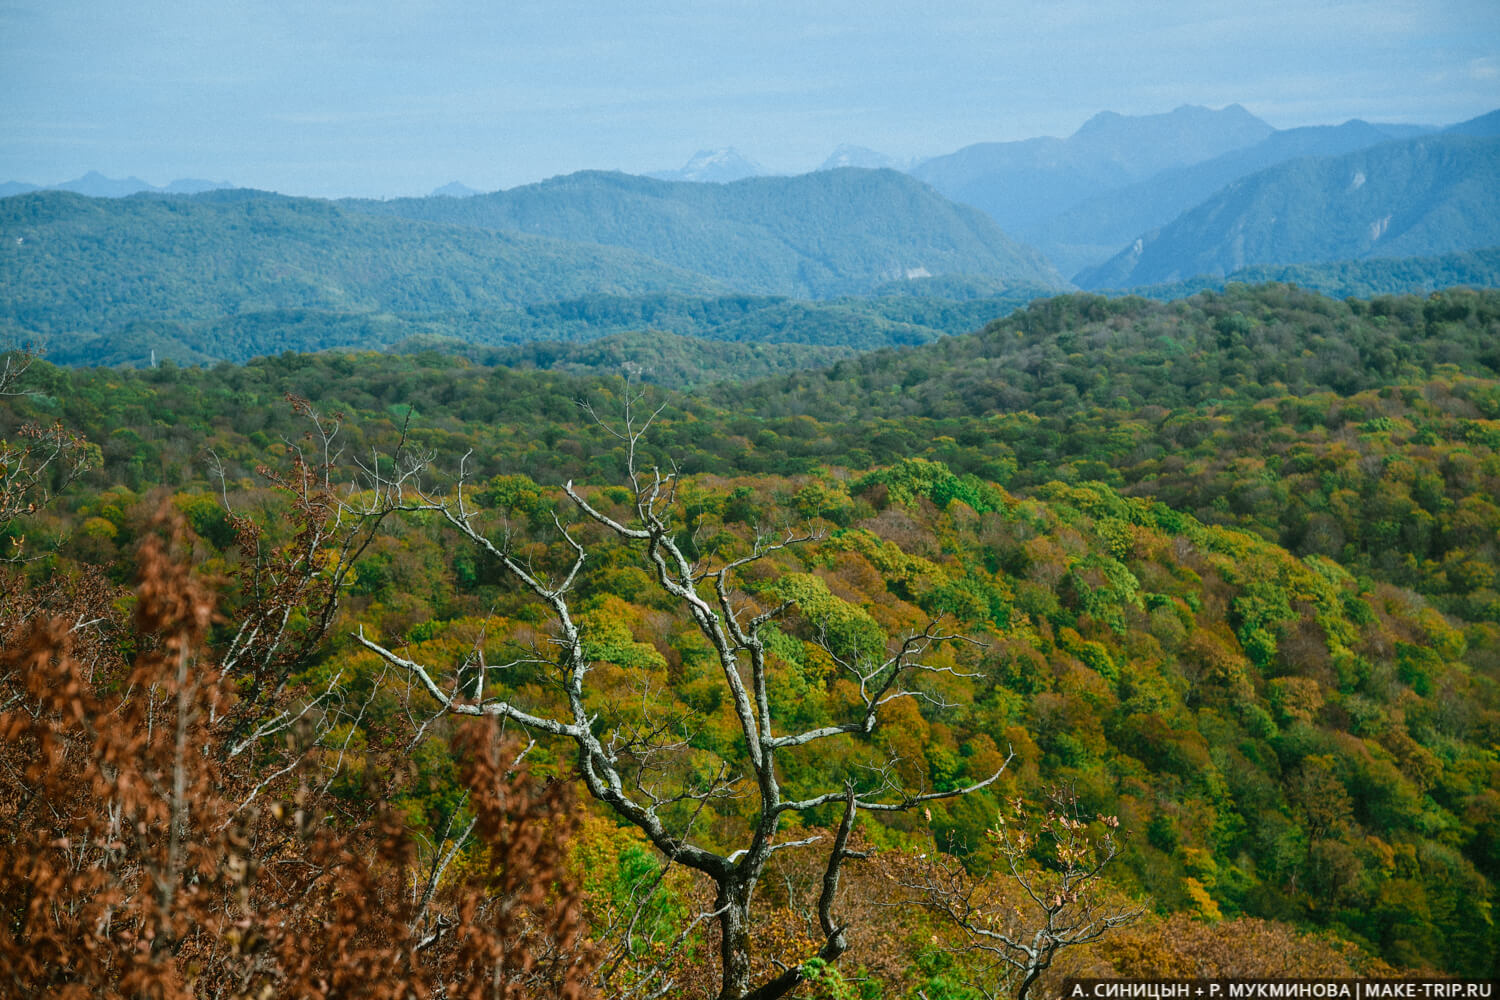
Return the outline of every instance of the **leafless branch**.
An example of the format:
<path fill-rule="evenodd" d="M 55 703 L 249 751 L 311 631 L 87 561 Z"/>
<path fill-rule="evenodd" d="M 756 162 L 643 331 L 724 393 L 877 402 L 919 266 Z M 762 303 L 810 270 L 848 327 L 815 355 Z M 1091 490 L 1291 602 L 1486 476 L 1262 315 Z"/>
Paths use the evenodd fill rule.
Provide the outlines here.
<path fill-rule="evenodd" d="M 646 411 L 643 394 L 626 383 L 622 416 L 611 423 L 583 403 L 605 432 L 626 446 L 626 477 L 633 495 L 627 514 L 612 513 L 569 480 L 562 489 L 581 522 L 553 516 L 553 529 L 566 555 L 552 573 L 517 555 L 508 531 L 499 543 L 480 528 L 480 513 L 471 504 L 467 456 L 461 461 L 457 480 L 446 496 L 426 492 L 418 485 L 384 493 L 388 509 L 436 512 L 463 538 L 499 562 L 510 577 L 546 609 L 551 621 L 553 650 L 547 660 L 557 681 L 562 709 L 525 706 L 515 697 L 460 683 L 474 663 L 427 664 L 355 632 L 354 640 L 406 676 L 447 715 L 496 717 L 573 744 L 578 773 L 591 794 L 640 829 L 668 862 L 705 874 L 715 886 L 715 903 L 682 932 L 710 918 L 719 924 L 722 1000 L 770 1000 L 792 990 L 804 976 L 796 964 L 752 989 L 749 951 L 751 898 L 773 852 L 827 843 L 819 915 L 822 959 L 833 962 L 848 948 L 844 927 L 832 914 L 842 866 L 859 855 L 847 847 L 858 812 L 893 812 L 981 791 L 995 783 L 1005 765 L 985 779 L 951 790 L 906 792 L 894 778 L 893 760 L 860 789 L 853 781 L 822 794 L 790 799 L 781 788 L 779 756 L 831 738 L 863 739 L 879 728 L 883 708 L 901 697 L 945 705 L 939 693 L 916 682 L 918 678 L 974 676 L 932 657 L 940 646 L 971 642 L 936 621 L 895 641 L 877 661 L 854 660 L 821 643 L 861 692 L 852 718 L 802 731 L 782 733 L 768 691 L 767 628 L 793 608 L 790 601 L 763 607 L 736 589 L 736 581 L 750 566 L 819 540 L 817 533 L 754 536 L 747 552 L 716 565 L 700 565 L 674 514 L 680 480 L 675 471 L 640 467 L 643 437 L 663 408 Z M 683 723 L 653 710 L 649 681 L 639 686 L 639 704 L 608 704 L 606 710 L 618 723 L 603 723 L 589 707 L 591 663 L 571 599 L 588 555 L 589 530 L 636 550 L 656 583 L 688 615 L 712 652 L 729 708 L 737 722 L 742 766 L 725 761 L 705 779 L 672 777 L 699 756 Z M 693 824 L 708 803 L 739 792 L 738 772 L 755 797 L 754 813 L 737 849 L 725 854 L 693 841 Z M 783 816 L 843 802 L 837 833 L 778 841 Z M 633 917 L 621 928 L 626 943 L 633 939 Z"/>

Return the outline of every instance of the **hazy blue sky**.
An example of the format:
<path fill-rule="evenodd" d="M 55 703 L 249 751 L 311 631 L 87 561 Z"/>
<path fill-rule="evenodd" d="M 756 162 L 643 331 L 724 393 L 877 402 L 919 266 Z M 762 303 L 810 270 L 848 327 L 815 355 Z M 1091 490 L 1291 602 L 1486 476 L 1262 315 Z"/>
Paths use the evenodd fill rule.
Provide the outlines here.
<path fill-rule="evenodd" d="M 639 172 L 680 166 L 696 149 L 732 145 L 775 171 L 810 170 L 842 142 L 865 145 L 899 157 L 936 155 L 978 141 L 1070 134 L 1094 112 L 1156 113 L 1187 103 L 1218 107 L 1236 101 L 1277 127 L 1364 119 L 1447 124 L 1500 107 L 1500 0 L 1187 0 L 1046 2 L 741 0 L 593 0 L 398 0 L 0 0 L 0 178 L 53 184 L 91 170 L 158 183 L 194 176 L 313 196 L 421 194 L 452 179 L 489 191 L 587 167 Z"/>

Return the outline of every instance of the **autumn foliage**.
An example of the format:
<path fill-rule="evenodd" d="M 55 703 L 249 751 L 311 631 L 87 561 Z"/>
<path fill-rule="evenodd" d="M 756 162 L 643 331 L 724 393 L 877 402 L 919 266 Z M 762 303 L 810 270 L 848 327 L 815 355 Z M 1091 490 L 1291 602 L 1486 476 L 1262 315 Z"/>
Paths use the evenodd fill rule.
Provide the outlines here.
<path fill-rule="evenodd" d="M 541 785 L 513 767 L 517 747 L 483 724 L 464 731 L 467 782 L 480 852 L 467 869 L 424 882 L 407 828 L 375 795 L 363 813 L 329 809 L 316 786 L 295 772 L 273 787 L 227 752 L 224 729 L 235 692 L 203 650 L 214 615 L 214 597 L 184 564 L 181 525 L 166 522 L 141 545 L 133 621 L 126 624 L 87 602 L 112 596 L 102 588 L 71 591 L 72 604 L 24 613 L 11 601 L 0 642 L 0 837 L 0 993 L 68 997 L 476 997 L 585 997 L 591 970 L 578 892 L 563 877 L 567 838 L 574 820 L 565 785 Z"/>
<path fill-rule="evenodd" d="M 1492 293 L 1338 303 L 1273 285 L 1163 305 L 1071 295 L 921 351 L 876 355 L 821 373 L 693 395 L 658 393 L 639 465 L 676 470 L 659 540 L 620 535 L 568 496 L 631 528 L 630 445 L 577 407 L 580 396 L 610 413 L 631 387 L 423 354 L 287 354 L 215 369 L 29 370 L 40 392 L 0 396 L 0 561 L 0 616 L 0 994 L 393 995 L 479 992 L 714 995 L 721 944 L 713 882 L 671 856 L 688 840 L 737 865 L 762 797 L 747 788 L 745 733 L 725 686 L 733 676 L 687 607 L 660 586 L 651 556 L 670 540 L 701 575 L 769 540 L 809 537 L 734 571 L 729 602 L 746 616 L 784 607 L 761 627 L 766 711 L 793 736 L 861 715 L 859 668 L 891 639 L 941 629 L 917 696 L 883 703 L 872 731 L 781 748 L 769 775 L 797 802 L 855 787 L 940 796 L 888 814 L 859 806 L 848 859 L 823 927 L 818 907 L 841 798 L 783 814 L 753 893 L 741 893 L 750 984 L 799 970 L 795 996 L 965 1000 L 1004 983 L 1006 968 L 962 923 L 1016 938 L 1048 919 L 1017 881 L 996 826 L 1017 796 L 1040 823 L 1049 788 L 1071 785 L 1091 838 L 1113 828 L 1118 854 L 1097 883 L 1099 902 L 1143 915 L 1058 955 L 1032 987 L 1041 996 L 1065 975 L 1383 974 L 1392 968 L 1494 976 L 1500 875 L 1500 505 L 1500 300 Z M 673 828 L 657 843 L 585 795 L 577 744 L 532 724 L 527 779 L 501 732 L 465 729 L 463 714 L 503 704 L 601 742 L 623 782 Z M 573 717 L 554 609 L 501 559 L 563 583 L 588 684 Z M 472 503 L 474 539 L 398 487 L 418 467 L 423 488 Z M 1041 886 L 1067 869 L 1044 835 L 1015 853 L 1016 870 Z M 163 504 L 182 514 L 196 540 L 151 520 Z M 947 902 L 922 907 L 910 885 L 943 888 Z M 434 688 L 371 645 L 425 668 Z M 818 952 L 842 935 L 849 950 L 828 962 Z"/>

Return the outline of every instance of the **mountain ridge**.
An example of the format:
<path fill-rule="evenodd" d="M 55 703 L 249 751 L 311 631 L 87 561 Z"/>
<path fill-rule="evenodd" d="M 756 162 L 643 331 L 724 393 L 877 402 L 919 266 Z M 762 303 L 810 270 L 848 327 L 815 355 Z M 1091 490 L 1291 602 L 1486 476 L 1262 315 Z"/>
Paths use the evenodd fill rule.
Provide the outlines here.
<path fill-rule="evenodd" d="M 1128 116 L 1109 111 L 1096 114 L 1068 138 L 1040 137 L 1015 142 L 979 143 L 919 163 L 911 172 L 950 198 L 983 209 L 1005 228 L 1019 231 L 1093 195 L 1137 181 L 1168 168 L 1192 163 L 1261 141 L 1275 130 L 1236 103 L 1216 111 L 1193 104 L 1158 115 Z"/>
<path fill-rule="evenodd" d="M 1104 263 L 1137 236 L 1167 224 L 1234 181 L 1280 163 L 1311 156 L 1338 155 L 1405 138 L 1402 128 L 1383 127 L 1354 119 L 1338 125 L 1305 127 L 1276 131 L 1258 143 L 1204 161 L 1168 169 L 1125 186 L 1101 193 L 1020 231 L 1039 246 L 1064 274 L 1073 275 L 1086 268 Z"/>
<path fill-rule="evenodd" d="M 764 175 L 766 171 L 760 164 L 745 156 L 733 146 L 727 148 L 698 150 L 680 169 L 652 172 L 645 175 L 658 180 L 703 183 L 726 183 L 752 177 Z"/>
<path fill-rule="evenodd" d="M 585 171 L 467 199 L 404 199 L 340 202 L 351 210 L 498 230 L 515 231 L 631 249 L 750 293 L 822 298 L 867 293 L 894 279 L 949 275 L 970 275 L 1059 288 L 1067 285 L 1041 254 L 1013 239 L 979 210 L 951 202 L 925 184 L 897 171 L 842 168 L 790 177 L 756 177 L 720 184 L 667 181 L 614 172 Z"/>
<path fill-rule="evenodd" d="M 1373 257 L 1427 256 L 1500 245 L 1500 139 L 1441 133 L 1412 140 L 1398 140 L 1340 156 L 1293 160 L 1239 179 L 1163 227 L 1143 235 L 1109 261 L 1076 276 L 1079 284 L 1092 289 L 1128 287 L 1185 280 L 1199 275 L 1218 276 L 1256 265 L 1285 265 Z"/>
<path fill-rule="evenodd" d="M 239 190 L 183 198 L 144 194 L 118 199 L 89 198 L 66 192 L 36 192 L 0 200 L 0 324 L 25 334 L 104 331 L 138 320 L 201 320 L 265 309 L 322 308 L 344 311 L 429 311 L 517 305 L 568 297 L 566 292 L 683 292 L 708 295 L 723 290 L 717 283 L 623 249 L 580 245 L 526 234 L 488 232 L 347 211 L 330 202 Z"/>
<path fill-rule="evenodd" d="M 195 178 L 182 178 L 174 180 L 163 186 L 156 186 L 133 175 L 122 179 L 110 178 L 93 169 L 78 178 L 50 185 L 41 185 L 18 181 L 0 182 L 0 198 L 39 191 L 66 191 L 90 197 L 119 198 L 141 193 L 174 194 L 188 195 L 234 187 L 229 181 L 212 181 Z"/>

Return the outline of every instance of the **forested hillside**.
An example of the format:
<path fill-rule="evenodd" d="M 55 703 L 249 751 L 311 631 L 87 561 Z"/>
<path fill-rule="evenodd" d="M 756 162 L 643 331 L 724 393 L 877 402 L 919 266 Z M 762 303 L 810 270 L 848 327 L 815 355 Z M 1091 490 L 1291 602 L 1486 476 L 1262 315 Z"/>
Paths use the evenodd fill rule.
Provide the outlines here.
<path fill-rule="evenodd" d="M 589 293 L 702 292 L 719 289 L 712 281 L 623 250 L 581 246 L 518 233 L 497 233 L 382 218 L 346 211 L 326 201 L 233 190 L 191 197 L 94 199 L 63 192 L 39 192 L 0 200 L 0 322 L 11 336 L 104 333 L 133 321 L 199 321 L 269 310 L 322 310 L 348 313 L 447 312 L 548 302 Z"/>
<path fill-rule="evenodd" d="M 1222 275 L 1253 265 L 1281 265 L 1374 257 L 1428 256 L 1500 245 L 1500 205 L 1494 193 L 1500 186 L 1500 138 L 1439 135 L 1377 146 L 1345 155 L 1292 161 L 1235 182 L 1160 229 L 1145 233 L 1111 260 L 1076 276 L 1085 288 L 1118 288 L 1189 279 L 1201 274 Z"/>
<path fill-rule="evenodd" d="M 489 346 L 547 341 L 574 342 L 652 330 L 705 339 L 863 348 L 923 342 L 945 334 L 971 331 L 1018 304 L 1056 289 L 1060 281 L 1038 255 L 1013 243 L 985 217 L 893 172 L 831 171 L 809 178 L 756 180 L 748 188 L 676 184 L 612 175 L 584 175 L 481 198 L 339 205 L 248 191 L 210 192 L 193 198 L 146 196 L 107 200 L 43 191 L 0 201 L 0 332 L 9 342 L 40 344 L 58 363 L 142 365 L 168 359 L 184 364 L 245 360 L 269 353 L 446 341 Z M 400 213 L 450 219 L 451 223 L 400 217 Z M 825 298 L 855 291 L 865 298 Z"/>
<path fill-rule="evenodd" d="M 1165 303 L 1074 294 L 1033 303 L 974 334 L 843 360 L 825 369 L 688 393 L 655 389 L 643 400 L 623 380 L 494 367 L 437 353 L 286 355 L 208 369 L 32 369 L 33 394 L 0 398 L 6 428 L 55 420 L 87 437 L 91 467 L 50 509 L 8 520 L 5 539 L 37 560 L 8 570 L 34 585 L 98 567 L 119 587 L 163 499 L 194 527 L 202 572 L 224 579 L 222 646 L 256 596 L 242 515 L 289 541 L 300 516 L 267 475 L 295 487 L 298 455 L 316 463 L 334 413 L 342 414 L 331 476 L 350 506 L 383 511 L 359 546 L 321 557 L 345 584 L 333 627 L 287 669 L 288 691 L 349 691 L 334 733 L 351 762 L 324 786 L 332 802 L 355 803 L 378 787 L 439 853 L 467 815 L 453 748 L 461 738 L 434 698 L 448 689 L 549 717 L 570 711 L 548 606 L 504 561 L 512 556 L 566 586 L 591 678 L 585 707 L 625 755 L 639 753 L 661 813 L 710 852 L 740 845 L 768 791 L 748 786 L 736 704 L 689 605 L 661 586 L 649 552 L 608 529 L 652 490 L 651 465 L 680 476 L 658 502 L 672 543 L 704 569 L 739 561 L 731 605 L 776 612 L 764 621 L 765 712 L 790 733 L 845 717 L 863 703 L 848 671 L 943 623 L 919 696 L 892 701 L 871 733 L 787 747 L 779 777 L 790 797 L 848 778 L 853 795 L 954 793 L 1008 765 L 994 785 L 903 812 L 862 811 L 852 829 L 878 860 L 850 864 L 842 912 L 857 914 L 836 969 L 872 997 L 972 997 L 960 983 L 985 973 L 936 906 L 900 894 L 933 882 L 932 849 L 952 852 L 997 900 L 1017 899 L 996 817 L 1028 815 L 1062 782 L 1096 837 L 1121 835 L 1102 904 L 1148 912 L 1098 942 L 1070 949 L 1049 974 L 1349 974 L 1398 968 L 1495 977 L 1500 944 L 1492 908 L 1500 872 L 1500 505 L 1500 292 L 1339 301 L 1273 284 Z M 703 965 L 714 938 L 689 924 L 710 888 L 597 806 L 581 842 L 582 904 L 599 934 L 650 883 L 647 936 L 660 956 L 687 926 L 681 969 Z M 818 953 L 816 871 L 786 852 L 756 900 L 755 970 Z M 462 462 L 472 538 L 433 507 L 412 514 L 379 505 L 397 482 L 450 498 Z M 538 731 L 529 767 L 541 774 L 574 775 L 572 745 Z M 801 812 L 781 838 L 832 836 L 839 808 Z M 426 664 L 440 684 L 428 693 L 400 663 Z"/>
<path fill-rule="evenodd" d="M 1062 279 L 1039 253 L 1014 241 L 983 213 L 947 200 L 926 185 L 894 171 L 845 168 L 789 177 L 755 177 L 724 184 L 672 182 L 615 173 L 581 172 L 522 187 L 464 199 L 434 198 L 344 202 L 353 210 L 628 248 L 681 268 L 704 274 L 744 292 L 811 298 L 866 294 L 893 280 L 928 275 L 973 276 L 1012 285 L 1064 287 Z"/>
<path fill-rule="evenodd" d="M 932 296 L 908 294 L 814 302 L 742 295 L 701 297 L 667 293 L 647 295 L 598 295 L 515 308 L 446 312 L 350 312 L 315 309 L 269 309 L 194 321 L 134 320 L 110 331 L 27 335 L 46 344 L 48 357 L 60 364 L 147 366 L 153 357 L 184 365 L 243 360 L 290 350 L 303 352 L 332 349 L 412 349 L 439 344 L 459 353 L 509 345 L 535 345 L 535 351 L 558 354 L 600 338 L 630 334 L 650 344 L 652 332 L 664 333 L 663 350 L 679 336 L 707 342 L 757 344 L 769 355 L 800 366 L 794 359 L 835 358 L 855 350 L 924 343 L 948 334 L 969 332 L 1042 293 L 1038 288 L 1020 288 L 1011 293 L 970 298 L 971 288 L 934 284 Z M 706 367 L 695 382 L 748 377 L 725 356 L 704 356 Z M 939 297 L 949 290 L 965 298 Z"/>
<path fill-rule="evenodd" d="M 1389 127 L 1353 120 L 1337 126 L 1313 126 L 1275 131 L 1257 143 L 1188 165 L 1171 167 L 1142 180 L 1094 196 L 1018 231 L 1037 244 L 1066 276 L 1076 275 L 1083 268 L 1102 264 L 1141 234 L 1160 228 L 1237 180 L 1286 161 L 1303 158 L 1335 156 L 1409 137 L 1410 127 Z"/>
<path fill-rule="evenodd" d="M 1219 290 L 1232 283 L 1255 284 L 1274 282 L 1293 285 L 1337 298 L 1427 293 L 1463 286 L 1475 288 L 1500 288 L 1500 247 L 1429 257 L 1381 258 L 1337 261 L 1319 264 L 1265 265 L 1241 269 L 1221 278 L 1202 275 L 1186 281 L 1146 286 L 1131 290 L 1134 294 L 1156 299 L 1169 299 L 1185 297 L 1207 289 Z"/>

